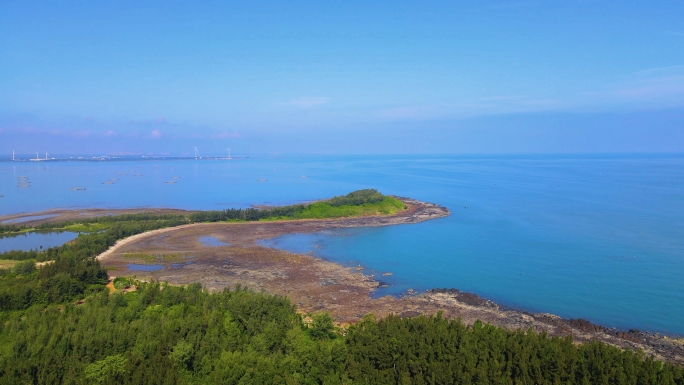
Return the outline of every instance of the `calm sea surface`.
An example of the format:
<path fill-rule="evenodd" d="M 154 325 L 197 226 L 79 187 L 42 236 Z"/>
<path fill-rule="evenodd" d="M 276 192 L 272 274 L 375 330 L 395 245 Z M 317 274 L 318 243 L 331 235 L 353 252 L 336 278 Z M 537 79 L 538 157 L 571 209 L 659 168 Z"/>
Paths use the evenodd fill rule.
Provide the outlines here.
<path fill-rule="evenodd" d="M 453 210 L 450 217 L 414 225 L 348 230 L 309 235 L 293 235 L 271 240 L 269 244 L 291 250 L 306 251 L 348 265 L 362 265 L 392 286 L 377 293 L 381 295 L 440 287 L 453 287 L 478 294 L 502 304 L 537 312 L 550 312 L 564 317 L 585 318 L 604 325 L 684 335 L 684 156 L 538 156 L 534 157 L 382 156 L 291 156 L 287 157 L 256 157 L 237 160 L 140 160 L 97 162 L 0 162 L 0 214 L 41 211 L 52 208 L 79 208 L 174 207 L 188 209 L 219 209 L 260 204 L 288 204 L 339 195 L 361 188 L 377 188 L 383 193 L 407 196 L 443 205 Z M 392 277 L 379 276 L 384 272 L 393 272 Z"/>

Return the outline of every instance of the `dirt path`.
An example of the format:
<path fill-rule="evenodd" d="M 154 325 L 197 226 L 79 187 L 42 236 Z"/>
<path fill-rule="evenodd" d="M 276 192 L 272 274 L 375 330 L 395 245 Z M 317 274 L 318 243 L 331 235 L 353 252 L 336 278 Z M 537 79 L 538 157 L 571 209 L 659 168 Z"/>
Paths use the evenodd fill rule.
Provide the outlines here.
<path fill-rule="evenodd" d="M 103 262 L 105 260 L 119 249 L 129 244 L 140 240 L 149 237 L 153 237 L 165 233 L 182 230 L 182 229 L 196 225 L 194 224 L 188 224 L 179 226 L 154 230 L 149 231 L 144 233 L 138 234 L 122 239 L 118 241 L 112 246 L 107 250 L 97 256 L 95 259 Z"/>

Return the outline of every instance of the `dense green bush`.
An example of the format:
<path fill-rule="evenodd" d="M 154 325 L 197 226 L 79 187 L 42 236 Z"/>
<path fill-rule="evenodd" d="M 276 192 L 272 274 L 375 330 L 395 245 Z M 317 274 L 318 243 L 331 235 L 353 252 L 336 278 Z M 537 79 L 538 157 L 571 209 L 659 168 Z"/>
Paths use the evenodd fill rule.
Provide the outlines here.
<path fill-rule="evenodd" d="M 30 252 L 16 251 L 0 254 L 0 259 L 15 259 L 33 263 L 29 258 L 33 257 L 40 261 L 54 261 L 31 273 L 28 268 L 20 272 L 12 270 L 12 274 L 0 275 L 0 310 L 16 310 L 25 309 L 35 304 L 46 304 L 77 300 L 91 291 L 104 290 L 104 286 L 107 282 L 107 273 L 94 258 L 120 239 L 147 231 L 179 224 L 178 219 L 161 220 L 131 221 L 123 222 L 115 221 L 105 231 L 81 235 L 72 242 L 62 246 L 50 248 L 42 252 L 28 251 Z M 19 262 L 16 266 L 24 263 Z"/>
<path fill-rule="evenodd" d="M 11 270 L 13 274 L 18 275 L 28 275 L 36 271 L 35 262 L 35 260 L 25 260 L 18 262 L 13 266 Z"/>
<path fill-rule="evenodd" d="M 626 351 L 600 343 L 576 345 L 568 338 L 552 338 L 530 331 L 508 331 L 478 322 L 473 326 L 436 317 L 401 318 L 393 316 L 377 321 L 370 315 L 344 332 L 336 328 L 327 314 L 313 314 L 311 322 L 305 323 L 288 299 L 239 289 L 210 294 L 197 285 L 178 287 L 153 282 L 140 284 L 137 291 L 124 294 L 100 292 L 89 295 L 83 304 L 56 304 L 32 307 L 26 310 L 0 313 L 0 384 L 32 383 L 37 384 L 246 384 L 432 384 L 684 384 L 684 371 L 680 368 L 645 358 L 643 354 Z"/>
<path fill-rule="evenodd" d="M 332 198 L 326 201 L 332 206 L 355 205 L 371 204 L 380 202 L 386 197 L 375 189 L 364 189 L 352 192 L 344 196 L 337 196 Z"/>

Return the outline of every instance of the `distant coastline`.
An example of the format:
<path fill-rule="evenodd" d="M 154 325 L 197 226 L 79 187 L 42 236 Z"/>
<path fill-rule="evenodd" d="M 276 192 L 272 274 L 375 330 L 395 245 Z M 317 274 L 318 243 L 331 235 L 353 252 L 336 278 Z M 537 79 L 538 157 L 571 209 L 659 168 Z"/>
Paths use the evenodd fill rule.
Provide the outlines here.
<path fill-rule="evenodd" d="M 20 155 L 16 155 L 14 159 L 10 158 L 0 158 L 0 162 L 20 163 L 33 162 L 37 162 L 41 163 L 48 162 L 101 162 L 105 161 L 109 162 L 118 161 L 147 161 L 174 160 L 187 160 L 191 161 L 198 160 L 240 160 L 250 158 L 245 156 L 237 157 L 215 156 L 203 156 L 199 157 L 189 156 L 168 156 L 158 155 L 121 156 L 101 155 L 91 155 L 69 156 L 49 157 L 46 155 L 43 159 L 37 155 L 34 159 L 25 153 Z"/>

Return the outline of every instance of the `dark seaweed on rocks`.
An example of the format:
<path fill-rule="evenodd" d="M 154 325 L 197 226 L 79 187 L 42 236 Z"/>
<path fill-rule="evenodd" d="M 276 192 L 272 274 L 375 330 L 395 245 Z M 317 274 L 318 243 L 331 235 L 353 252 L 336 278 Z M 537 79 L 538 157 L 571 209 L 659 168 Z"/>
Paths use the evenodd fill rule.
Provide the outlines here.
<path fill-rule="evenodd" d="M 446 294 L 450 294 L 454 296 L 458 301 L 472 306 L 493 307 L 498 307 L 495 303 L 491 301 L 484 298 L 480 297 L 476 294 L 461 291 L 457 289 L 453 288 L 447 289 L 448 288 L 437 289 L 439 288 L 429 290 L 426 292 L 435 294 L 439 293 Z"/>
<path fill-rule="evenodd" d="M 650 348 L 664 359 L 681 364 L 684 356 L 684 345 L 676 338 L 668 338 L 635 329 L 623 330 L 618 330 L 595 324 L 585 319 L 566 319 L 547 313 L 539 313 L 535 314 L 525 311 L 518 310 L 499 305 L 489 300 L 482 298 L 475 294 L 464 292 L 454 288 L 437 288 L 426 291 L 427 293 L 438 294 L 448 294 L 458 301 L 467 305 L 484 309 L 489 308 L 509 314 L 505 317 L 510 320 L 520 316 L 527 317 L 531 322 L 549 326 L 550 334 L 556 336 L 572 336 L 577 341 L 585 342 L 590 341 L 603 341 L 625 349 L 638 350 L 644 347 Z"/>

